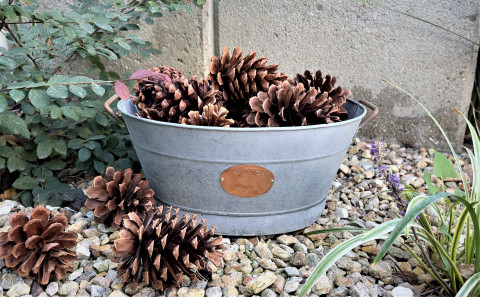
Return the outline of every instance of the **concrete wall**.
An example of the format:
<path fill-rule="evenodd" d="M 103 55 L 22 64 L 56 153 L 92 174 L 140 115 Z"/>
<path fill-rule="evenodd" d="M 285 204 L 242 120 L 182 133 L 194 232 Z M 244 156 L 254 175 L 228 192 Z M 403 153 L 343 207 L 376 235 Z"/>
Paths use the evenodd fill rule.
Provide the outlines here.
<path fill-rule="evenodd" d="M 167 13 L 163 18 L 157 19 L 153 26 L 142 25 L 141 36 L 152 42 L 164 54 L 146 59 L 135 57 L 127 58 L 110 65 L 120 72 L 161 65 L 175 66 L 188 74 L 204 74 L 208 67 L 209 57 L 227 45 L 231 50 L 238 45 L 246 52 L 254 50 L 280 65 L 280 70 L 290 75 L 309 70 L 321 69 L 325 73 L 338 76 L 341 85 L 352 90 L 352 98 L 369 100 L 380 107 L 382 113 L 375 121 L 358 133 L 365 140 L 379 139 L 388 142 L 419 146 L 442 146 L 442 136 L 418 105 L 406 96 L 378 79 L 382 78 L 392 81 L 407 90 L 425 104 L 440 121 L 455 144 L 460 148 L 466 126 L 452 110 L 453 106 L 466 113 L 473 85 L 478 48 L 471 43 L 435 27 L 394 12 L 348 0 L 331 1 L 245 0 L 208 0 L 207 6 L 202 10 L 193 7 L 193 14 L 182 12 Z M 429 20 L 478 42 L 479 38 L 478 0 L 390 0 L 377 0 L 382 4 Z"/>

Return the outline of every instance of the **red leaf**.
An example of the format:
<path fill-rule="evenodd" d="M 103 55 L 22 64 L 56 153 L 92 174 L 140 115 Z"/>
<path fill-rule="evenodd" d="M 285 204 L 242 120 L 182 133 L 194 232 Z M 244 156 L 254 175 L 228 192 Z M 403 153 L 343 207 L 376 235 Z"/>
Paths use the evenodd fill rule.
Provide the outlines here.
<path fill-rule="evenodd" d="M 164 74 L 152 71 L 153 70 L 145 69 L 141 69 L 136 71 L 129 77 L 129 80 L 136 80 L 141 79 L 147 77 L 151 77 L 158 78 L 165 81 L 170 82 L 172 82 L 171 81 L 170 77 Z"/>
<path fill-rule="evenodd" d="M 124 83 L 120 81 L 116 81 L 114 85 L 114 89 L 116 93 L 121 99 L 125 100 L 129 100 L 130 96 L 130 92 L 128 88 Z"/>

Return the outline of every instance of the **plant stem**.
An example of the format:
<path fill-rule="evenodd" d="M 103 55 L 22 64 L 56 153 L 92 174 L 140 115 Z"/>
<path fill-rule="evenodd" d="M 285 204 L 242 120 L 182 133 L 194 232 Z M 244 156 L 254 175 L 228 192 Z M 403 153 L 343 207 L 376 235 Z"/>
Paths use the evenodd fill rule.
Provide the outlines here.
<path fill-rule="evenodd" d="M 427 262 L 427 263 L 431 270 L 437 278 L 437 279 L 441 281 L 444 286 L 448 289 L 452 296 L 456 296 L 453 290 L 443 279 L 435 268 L 428 255 L 425 251 L 423 247 L 416 231 L 413 227 L 411 229 L 417 242 L 422 254 Z"/>
<path fill-rule="evenodd" d="M 20 41 L 17 37 L 15 33 L 11 30 L 9 26 L 5 23 L 4 26 L 8 32 L 9 32 L 16 43 L 17 43 L 19 47 L 23 47 L 23 46 Z M 29 54 L 27 54 L 27 57 L 31 60 L 38 71 L 41 71 L 40 67 L 38 65 L 33 57 Z"/>

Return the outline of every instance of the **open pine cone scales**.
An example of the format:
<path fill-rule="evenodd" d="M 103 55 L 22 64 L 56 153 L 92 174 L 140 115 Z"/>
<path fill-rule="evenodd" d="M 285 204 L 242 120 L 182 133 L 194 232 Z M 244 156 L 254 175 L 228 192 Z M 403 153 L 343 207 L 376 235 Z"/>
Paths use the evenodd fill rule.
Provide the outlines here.
<path fill-rule="evenodd" d="M 33 278 L 39 283 L 44 285 L 49 283 L 52 272 L 58 281 L 64 278 L 68 270 L 74 267 L 68 263 L 77 259 L 75 252 L 69 249 L 76 246 L 77 235 L 73 232 L 67 232 L 63 231 L 68 227 L 68 220 L 64 215 L 60 215 L 50 218 L 50 211 L 42 206 L 37 206 L 32 212 L 30 218 L 24 213 L 16 213 L 10 216 L 10 224 L 11 228 L 6 232 L 0 233 L 0 258 L 3 258 L 6 266 L 15 270 L 19 276 Z"/>
<path fill-rule="evenodd" d="M 222 237 L 212 239 L 215 230 L 214 226 L 209 232 L 204 219 L 197 225 L 197 216 L 193 215 L 191 219 L 187 214 L 179 220 L 177 208 L 172 214 L 172 207 L 168 208 L 162 217 L 163 207 L 148 210 L 143 221 L 134 213 L 129 213 L 124 222 L 124 227 L 120 232 L 120 238 L 114 242 L 114 261 L 119 262 L 118 274 L 123 276 L 123 282 L 132 281 L 134 289 L 142 280 L 157 290 L 163 290 L 167 284 L 174 284 L 179 287 L 182 282 L 182 273 L 196 281 L 196 270 L 207 269 L 206 258 L 218 266 L 222 255 L 220 250 L 224 248 L 221 243 Z"/>
<path fill-rule="evenodd" d="M 196 125 L 201 126 L 213 126 L 228 127 L 234 124 L 234 120 L 226 118 L 228 114 L 228 110 L 224 107 L 220 107 L 217 105 L 209 104 L 203 107 L 203 112 L 201 113 L 198 111 L 190 111 L 188 115 L 189 119 L 185 118 L 182 120 L 182 124 Z"/>
<path fill-rule="evenodd" d="M 260 127 L 301 126 L 335 122 L 344 119 L 343 107 L 334 105 L 332 98 L 328 97 L 327 91 L 319 94 L 316 88 L 305 89 L 302 83 L 294 85 L 287 81 L 278 86 L 272 85 L 267 92 L 259 92 L 258 95 L 250 99 L 250 105 L 252 109 L 252 113 L 246 119 L 248 124 L 252 125 L 256 125 Z"/>
<path fill-rule="evenodd" d="M 260 91 L 266 91 L 271 84 L 277 85 L 288 78 L 285 74 L 276 72 L 278 68 L 278 64 L 267 65 L 268 58 L 262 57 L 256 60 L 256 52 L 250 52 L 247 56 L 242 57 L 243 51 L 237 46 L 229 57 L 229 52 L 227 47 L 224 48 L 221 57 L 213 57 L 209 68 L 211 73 L 206 77 L 214 89 L 222 91 L 226 107 L 231 113 L 232 118 L 240 123 L 246 107 L 248 111 L 248 101 L 250 97 L 254 96 Z"/>
<path fill-rule="evenodd" d="M 89 209 L 94 210 L 95 222 L 117 229 L 121 226 L 122 220 L 124 215 L 131 212 L 135 212 L 141 218 L 143 218 L 147 210 L 151 208 L 155 204 L 154 196 L 154 191 L 148 187 L 148 181 L 142 179 L 140 174 L 133 174 L 132 170 L 128 169 L 124 172 L 119 169 L 116 173 L 113 167 L 108 167 L 105 174 L 106 179 L 101 176 L 95 178 L 91 187 L 87 189 L 86 193 L 88 197 L 85 204 Z"/>
<path fill-rule="evenodd" d="M 310 71 L 306 70 L 303 75 L 299 74 L 296 75 L 295 80 L 298 83 L 302 83 L 307 91 L 311 88 L 315 88 L 320 96 L 326 91 L 331 99 L 331 102 L 337 106 L 342 106 L 346 101 L 346 100 L 351 94 L 350 90 L 345 90 L 340 86 L 336 88 L 334 87 L 338 79 L 334 76 L 326 75 L 325 78 L 322 76 L 322 72 L 318 69 L 313 77 Z"/>

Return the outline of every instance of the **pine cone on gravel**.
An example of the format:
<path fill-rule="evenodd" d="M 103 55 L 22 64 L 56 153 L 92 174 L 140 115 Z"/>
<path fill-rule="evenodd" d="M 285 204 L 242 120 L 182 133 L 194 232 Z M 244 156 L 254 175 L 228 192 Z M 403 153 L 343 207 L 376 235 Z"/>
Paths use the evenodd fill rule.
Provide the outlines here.
<path fill-rule="evenodd" d="M 92 186 L 86 190 L 87 199 L 85 204 L 90 210 L 94 210 L 95 222 L 104 224 L 105 226 L 119 229 L 124 215 L 133 212 L 137 214 L 140 218 L 143 218 L 147 210 L 153 207 L 155 203 L 154 196 L 154 191 L 148 187 L 148 181 L 142 179 L 140 174 L 134 175 L 131 169 L 115 171 L 114 167 L 108 167 L 105 174 L 106 179 L 101 176 L 95 177 Z"/>
<path fill-rule="evenodd" d="M 182 119 L 182 124 L 202 126 L 211 126 L 228 127 L 234 124 L 234 120 L 226 118 L 228 114 L 228 110 L 226 108 L 211 104 L 209 104 L 203 107 L 203 112 L 201 113 L 198 111 L 190 111 L 188 114 L 188 119 L 186 118 Z"/>
<path fill-rule="evenodd" d="M 76 246 L 77 240 L 77 234 L 73 232 L 64 232 L 68 225 L 68 219 L 63 215 L 56 215 L 50 219 L 50 211 L 42 206 L 37 206 L 33 210 L 29 218 L 25 213 L 16 213 L 11 215 L 9 219 L 10 229 L 6 232 L 0 232 L 0 258 L 4 258 L 5 266 L 15 270 L 19 276 L 23 277 L 34 278 L 39 283 L 43 285 L 48 284 L 52 273 L 54 274 L 57 281 L 65 278 L 67 272 L 74 267 L 68 263 L 77 259 L 76 253 L 69 249 Z"/>
<path fill-rule="evenodd" d="M 252 125 L 256 125 L 260 127 L 301 126 L 328 123 L 336 122 L 342 120 L 346 114 L 342 114 L 342 108 L 334 104 L 332 99 L 328 97 L 328 93 L 324 92 L 319 95 L 316 88 L 311 88 L 307 91 L 302 83 L 293 86 L 289 81 L 285 81 L 280 86 L 272 85 L 267 92 L 259 92 L 257 96 L 250 99 L 250 105 L 252 109 L 252 113 L 246 119 L 248 124 Z"/>
<path fill-rule="evenodd" d="M 225 247 L 221 244 L 222 236 L 212 239 L 216 228 L 212 227 L 209 232 L 204 219 L 197 225 L 197 214 L 193 215 L 191 219 L 189 215 L 185 215 L 179 220 L 177 208 L 171 213 L 172 207 L 166 208 L 166 213 L 162 215 L 163 207 L 157 207 L 149 210 L 142 221 L 135 213 L 129 213 L 125 219 L 120 234 L 120 238 L 114 241 L 114 261 L 120 263 L 118 270 L 118 275 L 122 275 L 123 281 L 133 283 L 133 289 L 137 287 L 138 283 L 144 281 L 147 285 L 151 285 L 156 290 L 164 290 L 168 284 L 174 284 L 178 287 L 182 282 L 182 273 L 194 280 L 197 280 L 196 271 L 207 269 L 206 259 L 212 261 L 217 267 L 223 254 L 221 250 Z"/>
<path fill-rule="evenodd" d="M 252 51 L 247 56 L 242 57 L 243 51 L 237 46 L 234 50 L 230 58 L 227 46 L 224 48 L 221 57 L 213 56 L 209 67 L 210 73 L 206 78 L 215 90 L 222 91 L 225 102 L 225 106 L 230 112 L 232 118 L 239 123 L 249 112 L 248 100 L 260 91 L 267 91 L 269 86 L 273 84 L 278 85 L 288 77 L 283 73 L 277 73 L 278 64 L 267 65 L 268 58 L 262 57 L 256 60 L 256 52 Z M 246 115 L 244 111 L 246 108 Z"/>

